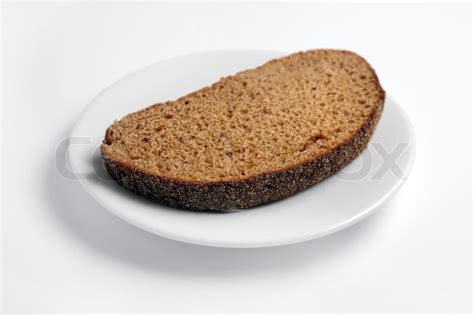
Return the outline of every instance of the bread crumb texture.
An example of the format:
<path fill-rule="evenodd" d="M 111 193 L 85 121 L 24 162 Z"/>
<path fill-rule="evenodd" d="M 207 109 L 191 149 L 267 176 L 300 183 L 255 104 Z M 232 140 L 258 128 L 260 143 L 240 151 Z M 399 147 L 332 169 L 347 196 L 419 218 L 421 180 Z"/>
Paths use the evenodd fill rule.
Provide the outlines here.
<path fill-rule="evenodd" d="M 204 182 L 241 179 L 294 166 L 332 150 L 352 137 L 367 121 L 379 104 L 383 92 L 379 87 L 377 78 L 369 65 L 360 56 L 344 51 L 312 50 L 269 62 L 258 68 L 241 72 L 235 75 L 223 78 L 216 83 L 175 101 L 154 105 L 146 109 L 126 116 L 112 125 L 107 131 L 102 151 L 111 158 L 152 174 L 188 181 Z"/>

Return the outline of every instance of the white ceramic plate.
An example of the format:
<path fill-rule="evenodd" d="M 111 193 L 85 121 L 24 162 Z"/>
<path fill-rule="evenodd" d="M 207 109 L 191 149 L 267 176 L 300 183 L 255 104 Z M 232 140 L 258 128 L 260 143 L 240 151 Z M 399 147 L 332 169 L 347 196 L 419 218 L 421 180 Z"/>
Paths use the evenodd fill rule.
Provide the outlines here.
<path fill-rule="evenodd" d="M 319 184 L 288 198 L 249 210 L 223 214 L 179 210 L 160 205 L 137 196 L 118 186 L 102 168 L 99 147 L 107 126 L 124 115 L 155 103 L 174 99 L 214 82 L 223 76 L 260 65 L 269 60 L 285 54 L 281 52 L 233 50 L 207 52 L 177 57 L 157 63 L 130 74 L 106 89 L 90 103 L 73 129 L 70 140 L 69 155 L 72 169 L 85 189 L 104 207 L 122 219 L 145 230 L 169 238 L 186 242 L 219 247 L 263 247 L 295 243 L 320 237 L 345 228 L 368 216 L 395 193 L 405 181 L 415 155 L 415 145 L 413 129 L 405 113 L 393 98 L 387 97 L 384 113 L 368 148 L 361 156 L 337 174 Z"/>

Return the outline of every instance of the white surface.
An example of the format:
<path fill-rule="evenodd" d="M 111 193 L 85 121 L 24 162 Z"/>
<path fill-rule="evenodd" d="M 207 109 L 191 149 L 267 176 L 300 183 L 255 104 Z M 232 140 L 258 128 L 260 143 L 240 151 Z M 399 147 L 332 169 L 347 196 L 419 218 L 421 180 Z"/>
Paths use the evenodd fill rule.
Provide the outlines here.
<path fill-rule="evenodd" d="M 470 312 L 471 280 L 471 70 L 470 5 L 356 5 L 208 5 L 92 4 L 8 4 L 4 13 L 3 72 L 3 167 L 2 241 L 3 257 L 3 312 L 90 311 L 354 311 L 454 311 Z M 53 163 L 56 146 L 65 138 L 87 103 L 106 86 L 130 71 L 164 58 L 196 51 L 230 48 L 249 48 L 293 51 L 313 47 L 335 47 L 351 49 L 366 57 L 376 70 L 385 89 L 397 98 L 412 119 L 417 135 L 417 156 L 411 176 L 399 193 L 378 213 L 351 228 L 318 240 L 282 247 L 258 249 L 222 249 L 191 245 L 165 239 L 140 230 L 111 215 L 94 201 L 77 183 L 60 177 Z"/>
<path fill-rule="evenodd" d="M 98 149 L 103 141 L 104 131 L 114 117 L 118 118 L 149 105 L 180 97 L 212 83 L 223 77 L 245 69 L 253 68 L 286 53 L 258 50 L 220 50 L 186 55 L 159 62 L 127 75 L 99 94 L 88 106 L 71 131 L 69 157 L 72 172 L 79 175 L 80 182 L 95 200 L 120 218 L 150 232 L 173 239 L 190 243 L 222 247 L 248 248 L 291 244 L 321 237 L 348 227 L 370 215 L 394 195 L 405 181 L 415 155 L 415 137 L 412 125 L 401 108 L 392 97 L 387 97 L 383 115 L 372 138 L 368 149 L 344 170 L 321 183 L 291 197 L 264 205 L 252 210 L 221 214 L 187 211 L 181 211 L 151 202 L 126 191 L 118 186 L 105 172 L 98 172 L 102 166 L 101 157 Z M 385 157 L 386 152 L 397 152 L 396 145 L 407 147 L 396 157 Z M 371 144 L 383 145 L 385 162 Z M 79 139 L 88 140 L 88 144 L 77 144 Z M 384 169 L 386 174 L 380 178 L 376 174 Z M 392 168 L 402 173 L 393 173 Z M 350 173 L 352 178 L 346 178 Z"/>

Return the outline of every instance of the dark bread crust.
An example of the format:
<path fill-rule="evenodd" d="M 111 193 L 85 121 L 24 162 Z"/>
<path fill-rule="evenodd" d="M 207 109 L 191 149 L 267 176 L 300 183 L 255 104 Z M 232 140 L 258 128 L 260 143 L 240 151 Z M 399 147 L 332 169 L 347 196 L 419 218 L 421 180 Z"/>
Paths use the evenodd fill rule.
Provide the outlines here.
<path fill-rule="evenodd" d="M 139 195 L 158 202 L 174 207 L 196 210 L 230 211 L 234 209 L 244 209 L 284 198 L 303 190 L 308 187 L 318 183 L 337 172 L 357 157 L 366 147 L 374 131 L 382 113 L 385 97 L 385 93 L 380 84 L 374 70 L 371 67 L 380 97 L 371 115 L 364 125 L 345 142 L 341 144 L 331 151 L 323 155 L 294 166 L 240 180 L 227 180 L 205 183 L 179 180 L 168 178 L 145 172 L 125 163 L 113 159 L 106 154 L 102 146 L 101 151 L 105 168 L 111 176 L 118 184 Z M 103 143 L 107 143 L 107 135 Z"/>

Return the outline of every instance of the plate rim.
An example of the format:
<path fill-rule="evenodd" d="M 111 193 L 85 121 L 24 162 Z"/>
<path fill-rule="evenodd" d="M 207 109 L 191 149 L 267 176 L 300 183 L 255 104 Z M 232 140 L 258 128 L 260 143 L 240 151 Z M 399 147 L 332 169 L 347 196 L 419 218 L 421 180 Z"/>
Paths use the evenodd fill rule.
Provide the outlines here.
<path fill-rule="evenodd" d="M 372 214 L 396 194 L 407 180 L 416 158 L 416 136 L 414 126 L 409 116 L 397 100 L 390 94 L 386 92 L 385 103 L 390 99 L 404 119 L 408 127 L 408 133 L 410 137 L 409 145 L 413 151 L 412 155 L 405 170 L 406 179 L 399 178 L 394 186 L 373 204 L 354 216 L 326 229 L 310 234 L 285 240 L 250 242 L 243 242 L 239 243 L 226 241 L 216 241 L 197 239 L 156 229 L 141 222 L 136 222 L 120 212 L 115 210 L 113 206 L 108 205 L 106 201 L 88 184 L 88 179 L 82 179 L 77 177 L 77 171 L 75 162 L 72 154 L 69 154 L 69 160 L 73 174 L 80 184 L 95 201 L 108 211 L 122 220 L 140 229 L 156 235 L 177 241 L 198 245 L 225 248 L 257 248 L 281 246 L 309 241 L 329 235 L 344 229 L 358 223 Z M 174 59 L 187 57 L 204 54 L 229 53 L 259 53 L 283 55 L 287 52 L 280 51 L 257 49 L 218 49 L 178 55 L 160 60 L 127 73 L 104 88 L 91 100 L 81 112 L 69 135 L 70 139 L 75 137 L 80 125 L 87 113 L 97 100 L 108 91 L 124 80 L 140 72 L 156 65 L 170 61 Z"/>

